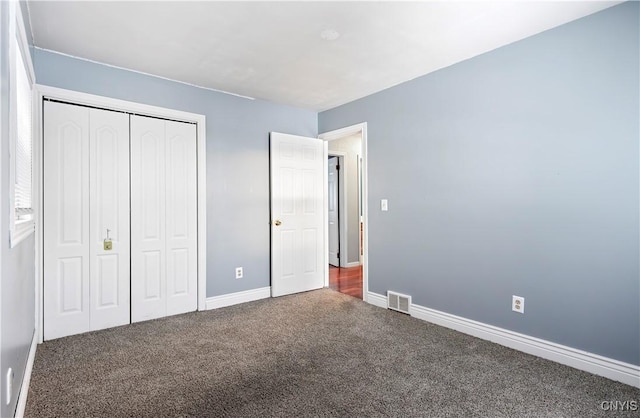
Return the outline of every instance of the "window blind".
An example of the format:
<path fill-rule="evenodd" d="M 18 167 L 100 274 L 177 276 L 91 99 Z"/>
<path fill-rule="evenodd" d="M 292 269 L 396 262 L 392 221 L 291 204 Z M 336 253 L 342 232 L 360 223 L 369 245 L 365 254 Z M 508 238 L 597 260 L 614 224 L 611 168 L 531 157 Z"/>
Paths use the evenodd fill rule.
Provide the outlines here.
<path fill-rule="evenodd" d="M 19 45 L 16 45 L 16 86 L 17 102 L 16 107 L 17 113 L 15 163 L 15 209 L 16 220 L 29 219 L 33 212 L 32 204 L 32 97 L 31 84 Z M 16 38 L 15 42 L 18 43 Z"/>

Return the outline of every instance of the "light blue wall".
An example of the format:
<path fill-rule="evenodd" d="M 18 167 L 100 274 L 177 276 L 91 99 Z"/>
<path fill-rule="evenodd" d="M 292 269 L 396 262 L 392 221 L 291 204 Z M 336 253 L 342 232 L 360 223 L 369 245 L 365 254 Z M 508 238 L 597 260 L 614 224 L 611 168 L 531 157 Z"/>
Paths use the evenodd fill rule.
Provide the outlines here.
<path fill-rule="evenodd" d="M 631 363 L 640 365 L 639 192 L 640 73 L 639 60 L 639 3 L 628 2 L 318 115 L 320 133 L 362 122 L 368 122 L 370 290 L 383 295 L 389 289 L 413 295 L 413 303 Z M 525 296 L 525 315 L 511 312 L 511 295 Z M 379 212 L 379 199 L 389 198 L 389 212 Z"/>
<path fill-rule="evenodd" d="M 279 105 L 259 100 L 250 100 L 110 67 L 40 50 L 34 50 L 36 78 L 40 84 L 206 115 L 207 133 L 207 297 L 270 286 L 269 195 L 269 132 L 274 131 L 306 136 L 317 136 L 317 114 L 311 111 Z M 235 280 L 235 269 L 238 265 L 244 267 L 244 279 Z"/>
<path fill-rule="evenodd" d="M 0 416 L 5 417 L 13 416 L 16 406 L 21 383 L 23 379 L 29 350 L 35 328 L 35 251 L 34 236 L 32 235 L 13 248 L 9 248 L 9 217 L 11 209 L 9 195 L 9 43 L 12 39 L 9 35 L 9 3 L 2 1 L 0 5 L 0 171 L 0 264 L 0 388 L 1 400 L 0 405 Z M 14 372 L 13 394 L 9 406 L 5 401 L 6 382 L 5 377 L 10 367 Z"/>

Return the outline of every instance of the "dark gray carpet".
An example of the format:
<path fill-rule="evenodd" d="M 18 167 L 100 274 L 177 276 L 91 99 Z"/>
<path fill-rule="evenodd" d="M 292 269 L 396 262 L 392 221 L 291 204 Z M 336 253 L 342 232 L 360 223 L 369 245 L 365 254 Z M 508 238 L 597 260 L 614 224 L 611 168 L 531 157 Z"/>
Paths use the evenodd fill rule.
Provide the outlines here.
<path fill-rule="evenodd" d="M 168 417 L 185 416 L 212 417 L 326 416 L 495 417 L 542 417 L 639 416 L 639 412 L 603 411 L 602 401 L 640 401 L 640 390 L 393 312 L 378 308 L 346 295 L 326 289 L 307 293 L 259 301 L 211 311 L 188 314 L 50 341 L 38 346 L 27 404 L 26 417 L 104 416 L 109 417 L 129 416 Z"/>

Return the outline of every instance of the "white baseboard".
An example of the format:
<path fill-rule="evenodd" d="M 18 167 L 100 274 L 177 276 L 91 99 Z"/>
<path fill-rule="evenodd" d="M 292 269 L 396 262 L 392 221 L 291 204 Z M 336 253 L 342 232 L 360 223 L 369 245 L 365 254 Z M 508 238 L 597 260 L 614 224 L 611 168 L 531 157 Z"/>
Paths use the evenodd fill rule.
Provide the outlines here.
<path fill-rule="evenodd" d="M 221 308 L 224 307 L 271 297 L 271 289 L 269 285 L 268 287 L 258 288 L 240 292 L 211 297 L 206 299 L 206 310 Z"/>
<path fill-rule="evenodd" d="M 346 263 L 345 268 L 349 268 L 358 267 L 362 264 L 358 261 L 359 262 L 350 262 Z"/>
<path fill-rule="evenodd" d="M 17 404 L 15 415 L 16 418 L 23 418 L 25 410 L 32 371 L 34 363 L 37 346 L 37 339 L 38 333 L 34 332 L 30 348 L 26 365 L 18 399 Z"/>
<path fill-rule="evenodd" d="M 366 301 L 371 304 L 385 309 L 387 308 L 387 298 L 384 296 L 372 292 L 368 292 L 367 295 L 367 299 Z"/>
<path fill-rule="evenodd" d="M 412 304 L 410 309 L 411 315 L 419 319 L 442 326 L 514 349 L 617 381 L 640 388 L 640 366 L 638 366 L 548 341 L 468 319 L 418 305 Z M 367 301 L 373 305 L 387 308 L 386 297 L 369 291 Z"/>

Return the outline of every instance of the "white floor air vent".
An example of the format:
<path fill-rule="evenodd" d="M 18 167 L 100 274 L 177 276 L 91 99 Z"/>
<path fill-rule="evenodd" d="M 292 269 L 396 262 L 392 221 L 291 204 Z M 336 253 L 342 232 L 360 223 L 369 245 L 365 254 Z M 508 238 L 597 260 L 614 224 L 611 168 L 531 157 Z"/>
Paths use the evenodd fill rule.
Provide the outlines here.
<path fill-rule="evenodd" d="M 389 309 L 398 311 L 406 314 L 410 314 L 411 296 L 401 294 L 396 292 L 388 291 L 387 296 L 388 307 Z"/>

